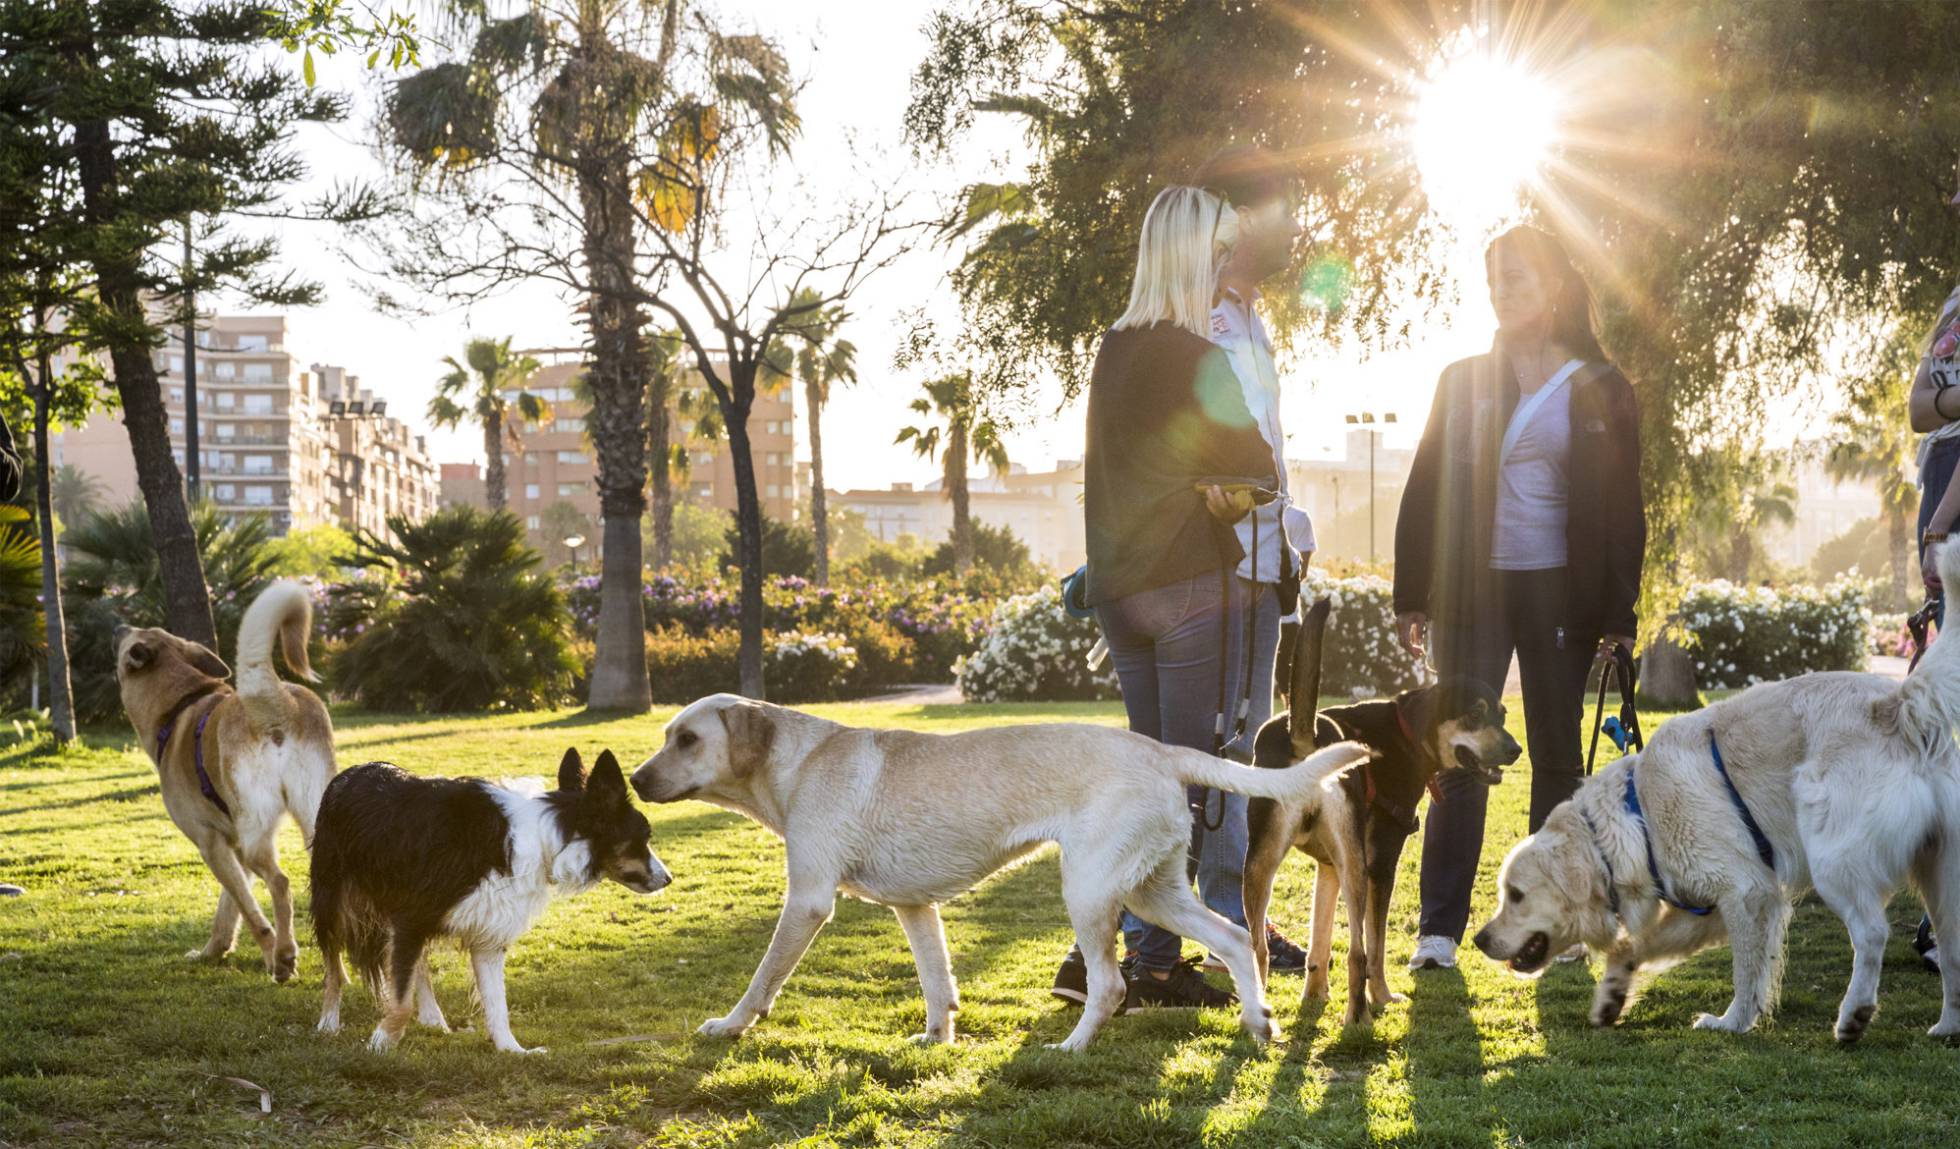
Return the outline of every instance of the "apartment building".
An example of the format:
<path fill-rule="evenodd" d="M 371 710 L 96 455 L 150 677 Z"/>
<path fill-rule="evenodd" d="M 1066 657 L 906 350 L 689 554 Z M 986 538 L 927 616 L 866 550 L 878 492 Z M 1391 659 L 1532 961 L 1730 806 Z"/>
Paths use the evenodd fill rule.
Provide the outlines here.
<path fill-rule="evenodd" d="M 1056 570 L 1072 570 L 1084 560 L 1086 549 L 1082 504 L 1083 470 L 1080 460 L 1063 460 L 1050 471 L 1032 472 L 1016 465 L 1008 474 L 969 478 L 969 509 L 974 521 L 1008 529 L 1028 547 L 1032 559 Z M 953 508 L 940 480 L 927 484 L 893 483 L 888 490 L 862 489 L 830 493 L 827 504 L 861 514 L 869 531 L 882 541 L 895 542 L 904 534 L 934 545 L 951 537 Z"/>
<path fill-rule="evenodd" d="M 374 508 L 388 507 L 421 518 L 435 507 L 437 481 L 423 441 L 398 421 L 381 416 L 371 395 L 353 417 L 346 402 L 337 413 L 324 391 L 323 376 L 330 372 L 343 388 L 351 382 L 338 367 L 300 371 L 285 345 L 286 324 L 283 316 L 216 316 L 206 320 L 196 336 L 199 470 L 202 496 L 227 515 L 264 515 L 276 534 L 326 523 L 384 529 Z M 105 505 L 119 505 L 139 496 L 132 450 L 120 412 L 108 412 L 51 437 L 51 463 L 74 466 L 101 481 Z M 182 330 L 176 328 L 155 356 L 173 451 L 181 470 L 188 461 Z"/>
<path fill-rule="evenodd" d="M 549 403 L 551 420 L 534 424 L 515 417 L 515 391 L 510 393 L 514 443 L 507 443 L 505 458 L 508 508 L 524 522 L 533 543 L 550 554 L 567 532 L 587 536 L 596 555 L 600 511 L 594 450 L 587 436 L 590 404 L 580 397 L 577 380 L 585 365 L 580 349 L 533 349 L 525 352 L 544 363 L 522 389 Z M 765 516 L 794 522 L 805 516 L 797 482 L 794 415 L 790 390 L 757 396 L 748 425 L 759 499 Z M 674 441 L 685 448 L 686 472 L 674 476 L 677 499 L 729 511 L 736 507 L 734 463 L 725 437 L 704 440 L 676 408 L 669 412 Z M 481 478 L 444 466 L 443 499 L 482 504 Z M 683 378 L 682 389 L 704 387 L 696 372 Z"/>

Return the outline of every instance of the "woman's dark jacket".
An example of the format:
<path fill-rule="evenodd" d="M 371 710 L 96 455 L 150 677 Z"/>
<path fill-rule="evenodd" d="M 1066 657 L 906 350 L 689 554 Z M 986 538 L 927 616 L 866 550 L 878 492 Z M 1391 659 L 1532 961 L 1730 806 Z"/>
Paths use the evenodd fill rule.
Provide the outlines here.
<path fill-rule="evenodd" d="M 1498 352 L 1458 361 L 1443 372 L 1401 504 L 1395 539 L 1394 608 L 1397 613 L 1420 612 L 1447 625 L 1459 625 L 1499 608 L 1490 562 L 1501 442 L 1521 396 L 1514 371 Z M 1567 539 L 1567 595 L 1562 624 L 1576 635 L 1636 635 L 1636 609 L 1647 536 L 1639 467 L 1639 417 L 1632 386 L 1616 367 L 1590 363 L 1572 378 Z"/>
<path fill-rule="evenodd" d="M 1100 604 L 1238 564 L 1244 554 L 1233 528 L 1210 515 L 1195 483 L 1212 476 L 1240 476 L 1271 488 L 1275 484 L 1273 452 L 1256 427 L 1237 378 L 1223 352 L 1207 340 L 1168 323 L 1160 323 L 1147 328 L 1111 331 L 1102 338 L 1090 381 L 1085 452 L 1085 514 L 1089 604 Z"/>

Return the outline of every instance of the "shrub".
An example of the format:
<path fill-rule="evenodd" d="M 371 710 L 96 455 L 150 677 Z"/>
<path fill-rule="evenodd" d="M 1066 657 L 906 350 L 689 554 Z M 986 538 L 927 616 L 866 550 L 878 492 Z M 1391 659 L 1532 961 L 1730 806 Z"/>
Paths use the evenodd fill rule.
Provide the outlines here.
<path fill-rule="evenodd" d="M 1698 685 L 1705 689 L 1737 688 L 1820 670 L 1864 670 L 1870 645 L 1871 616 L 1863 583 L 1841 579 L 1825 587 L 1793 586 L 1780 589 L 1738 586 L 1725 581 L 1696 584 L 1684 596 L 1679 614 L 1692 638 Z"/>
<path fill-rule="evenodd" d="M 971 527 L 974 538 L 974 567 L 1010 575 L 1037 570 L 1027 546 L 1005 525 L 996 526 L 972 519 Z M 954 545 L 949 531 L 949 537 L 930 553 L 921 566 L 921 573 L 928 576 L 948 576 L 954 574 L 955 562 Z"/>
<path fill-rule="evenodd" d="M 445 509 L 418 525 L 398 515 L 387 520 L 398 541 L 392 543 L 364 531 L 359 537 L 356 563 L 384 577 L 350 597 L 366 601 L 372 613 L 332 661 L 336 691 L 376 708 L 438 711 L 540 708 L 568 700 L 576 668 L 569 650 L 569 617 L 564 599 L 550 579 L 537 571 L 541 556 L 524 544 L 523 525 L 509 512 L 483 513 L 467 506 Z"/>
<path fill-rule="evenodd" d="M 655 701 L 680 705 L 710 694 L 737 690 L 739 637 L 733 628 L 699 636 L 677 627 L 669 627 L 648 635 L 648 676 Z M 849 691 L 859 665 L 856 651 L 840 634 L 790 632 L 765 637 L 765 678 L 771 700 L 788 704 L 835 699 Z"/>
<path fill-rule="evenodd" d="M 1328 700 L 1344 697 L 1381 697 L 1414 687 L 1420 682 L 1421 668 L 1396 642 L 1391 581 L 1370 573 L 1338 578 L 1310 567 L 1301 592 L 1303 603 L 1310 604 L 1321 597 L 1329 598 L 1331 607 L 1322 656 L 1322 696 Z M 1501 690 L 1502 682 L 1492 686 Z"/>
<path fill-rule="evenodd" d="M 1058 586 L 1051 584 L 1035 592 L 1011 597 L 994 612 L 985 638 L 958 664 L 958 681 L 968 702 L 1037 701 L 1109 699 L 1120 697 L 1113 668 L 1107 661 L 1092 672 L 1085 661 L 1100 634 L 1093 620 L 1071 618 L 1062 608 Z"/>

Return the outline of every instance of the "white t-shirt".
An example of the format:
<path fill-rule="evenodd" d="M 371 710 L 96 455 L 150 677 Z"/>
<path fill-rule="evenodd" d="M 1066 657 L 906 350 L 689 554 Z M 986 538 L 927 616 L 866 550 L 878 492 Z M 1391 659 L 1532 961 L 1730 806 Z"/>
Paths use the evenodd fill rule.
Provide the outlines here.
<path fill-rule="evenodd" d="M 1551 569 L 1565 566 L 1568 560 L 1566 532 L 1569 514 L 1572 375 L 1584 365 L 1577 359 L 1568 361 L 1540 390 L 1523 399 L 1514 417 L 1527 417 L 1499 468 L 1490 567 L 1495 570 L 1520 571 Z"/>
<path fill-rule="evenodd" d="M 1956 288 L 1943 305 L 1928 349 L 1922 361 L 1928 371 L 1929 378 L 1938 393 L 1960 384 L 1960 338 L 1960 288 Z M 1922 442 L 1920 457 L 1922 464 L 1926 452 L 1933 443 L 1960 436 L 1960 419 L 1945 424 L 1929 433 Z M 1940 409 L 1952 409 L 1952 400 L 1940 404 Z"/>
<path fill-rule="evenodd" d="M 1247 407 L 1272 450 L 1280 498 L 1255 510 L 1235 525 L 1239 540 L 1246 553 L 1236 572 L 1239 576 L 1267 584 L 1277 583 L 1281 574 L 1281 521 L 1290 505 L 1279 412 L 1280 396 L 1272 343 L 1252 303 L 1227 293 L 1212 311 L 1209 328 L 1212 342 L 1224 351 L 1239 381 Z M 1305 512 L 1286 515 L 1287 540 L 1296 552 L 1313 550 L 1312 525 L 1296 534 Z M 1253 534 L 1256 522 L 1258 539 L 1255 551 Z"/>

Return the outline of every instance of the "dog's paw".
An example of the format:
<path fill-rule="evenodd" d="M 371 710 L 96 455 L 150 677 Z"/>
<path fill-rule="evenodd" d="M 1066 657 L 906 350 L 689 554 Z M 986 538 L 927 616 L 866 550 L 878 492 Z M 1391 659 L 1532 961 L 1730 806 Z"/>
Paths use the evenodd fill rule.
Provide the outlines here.
<path fill-rule="evenodd" d="M 1330 984 L 1328 979 L 1324 974 L 1317 977 L 1310 975 L 1303 990 L 1303 1001 L 1326 1001 L 1330 999 Z"/>
<path fill-rule="evenodd" d="M 337 1034 L 341 1028 L 341 1024 L 338 1013 L 328 1015 L 323 1015 L 316 1024 L 316 1032 L 325 1035 Z"/>
<path fill-rule="evenodd" d="M 397 1045 L 399 1039 L 397 1035 L 390 1034 L 383 1028 L 378 1028 L 370 1037 L 367 1048 L 376 1053 L 388 1053 Z"/>
<path fill-rule="evenodd" d="M 920 1046 L 949 1045 L 954 1043 L 954 1039 L 950 1033 L 942 1031 L 928 1031 L 912 1035 L 907 1039 L 911 1044 Z"/>
<path fill-rule="evenodd" d="M 751 1023 L 740 1019 L 733 1015 L 720 1018 L 711 1019 L 703 1023 L 697 1028 L 696 1033 L 701 1036 L 715 1038 L 738 1038 L 750 1027 Z"/>
<path fill-rule="evenodd" d="M 297 972 L 298 955 L 296 950 L 279 952 L 274 959 L 272 970 L 273 978 L 277 984 L 285 984 L 291 981 Z"/>
<path fill-rule="evenodd" d="M 1730 1021 L 1726 1017 L 1705 1013 L 1698 1015 L 1693 1025 L 1693 1029 L 1700 1030 L 1730 1033 L 1741 1033 L 1746 1031 L 1747 1027 Z"/>
<path fill-rule="evenodd" d="M 1260 1019 L 1256 1022 L 1244 1022 L 1244 1031 L 1257 1044 L 1264 1045 L 1278 1043 L 1285 1039 L 1278 1022 L 1269 1016 Z"/>
<path fill-rule="evenodd" d="M 1044 1044 L 1044 1048 L 1063 1052 L 1076 1053 L 1083 1051 L 1088 1046 L 1090 1038 L 1078 1041 L 1072 1034 L 1071 1037 L 1060 1042 Z"/>
<path fill-rule="evenodd" d="M 512 1041 L 511 1044 L 497 1046 L 499 1052 L 521 1055 L 541 1055 L 550 1052 L 544 1047 L 524 1047 Z"/>
<path fill-rule="evenodd" d="M 1936 1038 L 1950 1039 L 1960 1037 L 1960 1014 L 1949 1014 L 1943 1016 L 1938 1022 L 1927 1031 L 1929 1036 Z"/>
<path fill-rule="evenodd" d="M 1847 1014 L 1841 1016 L 1834 1028 L 1835 1040 L 1841 1044 L 1851 1044 L 1861 1038 L 1875 1014 L 1876 1004 L 1867 1003 L 1858 1006 Z"/>
<path fill-rule="evenodd" d="M 1409 999 L 1405 994 L 1389 991 L 1379 996 L 1371 992 L 1370 997 L 1373 1010 L 1378 1013 L 1390 1006 L 1406 1004 Z"/>
<path fill-rule="evenodd" d="M 1589 1014 L 1590 1023 L 1596 1027 L 1608 1027 L 1617 1023 L 1623 1015 L 1628 999 L 1628 989 L 1608 984 L 1601 987 Z"/>

